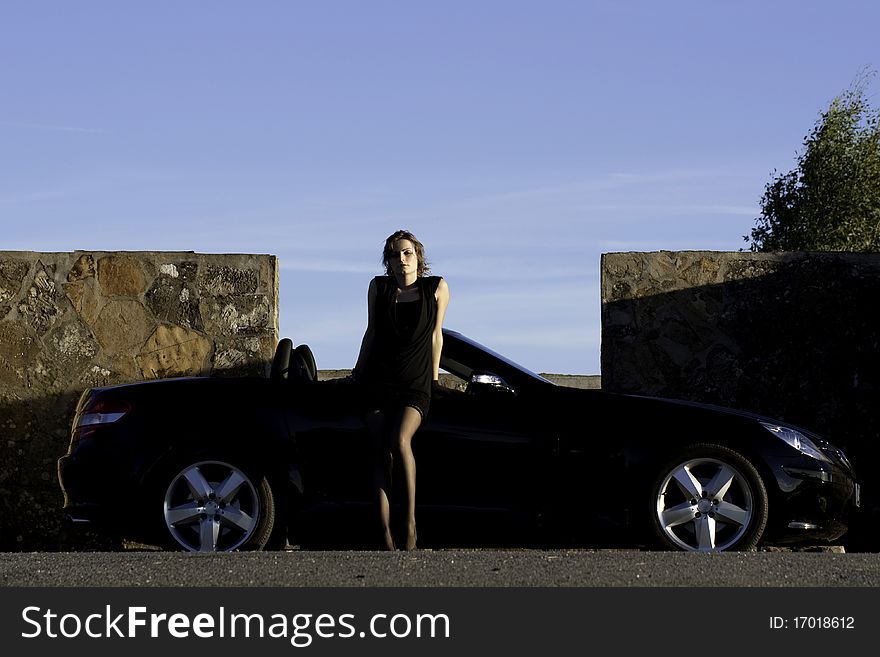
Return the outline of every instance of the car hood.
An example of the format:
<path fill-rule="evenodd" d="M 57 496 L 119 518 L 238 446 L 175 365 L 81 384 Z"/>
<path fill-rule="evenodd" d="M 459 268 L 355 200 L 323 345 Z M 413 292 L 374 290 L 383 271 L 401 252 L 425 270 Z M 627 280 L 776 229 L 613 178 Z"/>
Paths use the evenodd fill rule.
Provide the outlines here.
<path fill-rule="evenodd" d="M 745 422 L 763 422 L 787 427 L 798 431 L 816 441 L 832 446 L 829 441 L 811 430 L 780 418 L 720 405 L 694 401 L 657 396 L 610 392 L 597 390 L 568 388 L 565 393 L 572 396 L 568 402 L 576 404 L 590 395 L 600 395 L 606 397 L 609 402 L 625 407 L 631 412 L 657 413 L 673 411 L 678 408 L 682 413 L 696 413 L 716 416 L 720 414 L 733 418 L 739 418 Z"/>

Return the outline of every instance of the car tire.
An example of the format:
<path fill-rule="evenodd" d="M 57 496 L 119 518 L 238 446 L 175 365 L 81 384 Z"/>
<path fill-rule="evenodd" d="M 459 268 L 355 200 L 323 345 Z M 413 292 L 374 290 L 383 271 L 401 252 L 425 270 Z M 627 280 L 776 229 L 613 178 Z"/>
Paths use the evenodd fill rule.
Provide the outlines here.
<path fill-rule="evenodd" d="M 710 444 L 695 444 L 685 449 L 663 467 L 651 486 L 650 501 L 650 522 L 661 547 L 676 550 L 707 552 L 732 551 L 747 551 L 756 549 L 766 526 L 769 508 L 766 487 L 754 466 L 741 454 L 725 446 Z"/>
<path fill-rule="evenodd" d="M 270 481 L 259 472 L 232 459 L 204 458 L 190 458 L 178 463 L 164 479 L 159 492 L 166 546 L 172 549 L 204 552 L 272 549 L 283 545 L 283 529 L 278 519 L 276 498 Z"/>

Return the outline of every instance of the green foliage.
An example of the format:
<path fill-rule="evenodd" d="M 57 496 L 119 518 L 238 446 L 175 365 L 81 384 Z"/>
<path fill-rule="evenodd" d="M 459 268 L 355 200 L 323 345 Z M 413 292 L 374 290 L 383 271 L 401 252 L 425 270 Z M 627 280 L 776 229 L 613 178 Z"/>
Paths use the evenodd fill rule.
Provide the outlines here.
<path fill-rule="evenodd" d="M 787 173 L 777 175 L 766 186 L 761 202 L 761 214 L 746 241 L 751 239 L 750 250 L 755 251 L 880 251 L 880 123 L 877 110 L 870 107 L 865 97 L 865 87 L 870 74 L 866 71 L 849 90 L 835 98 L 804 141 L 804 150 L 798 157 L 796 168 Z"/>

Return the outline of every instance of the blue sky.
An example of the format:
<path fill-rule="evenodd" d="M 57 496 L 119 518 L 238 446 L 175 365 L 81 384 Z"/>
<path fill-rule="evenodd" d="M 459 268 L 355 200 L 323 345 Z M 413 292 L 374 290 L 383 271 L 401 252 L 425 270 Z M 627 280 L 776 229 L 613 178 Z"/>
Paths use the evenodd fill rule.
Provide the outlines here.
<path fill-rule="evenodd" d="M 867 67 L 880 67 L 880 3 L 869 1 L 565 1 L 559 0 L 301 1 L 152 0 L 148 2 L 0 0 L 0 251 L 153 250 L 272 253 L 281 259 L 280 333 L 311 345 L 320 369 L 352 367 L 366 323 L 366 291 L 386 236 L 403 227 L 423 240 L 435 273 L 446 276 L 452 295 L 446 323 L 539 372 L 591 374 L 600 372 L 600 254 L 618 251 L 739 250 L 758 213 L 758 201 L 774 170 L 790 170 L 804 138 L 823 109 Z"/>

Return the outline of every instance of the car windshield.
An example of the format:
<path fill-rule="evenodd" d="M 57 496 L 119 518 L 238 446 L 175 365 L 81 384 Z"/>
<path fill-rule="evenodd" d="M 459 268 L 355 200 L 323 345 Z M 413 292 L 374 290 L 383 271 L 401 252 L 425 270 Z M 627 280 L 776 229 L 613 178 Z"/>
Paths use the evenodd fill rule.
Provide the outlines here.
<path fill-rule="evenodd" d="M 485 346 L 457 332 L 447 330 L 447 332 L 453 334 L 457 339 L 470 345 L 490 355 L 496 359 L 502 362 L 509 367 L 530 378 L 547 383 L 552 383 L 547 379 Z"/>

